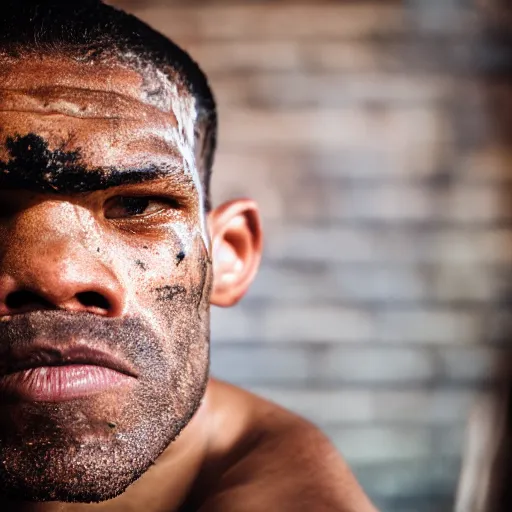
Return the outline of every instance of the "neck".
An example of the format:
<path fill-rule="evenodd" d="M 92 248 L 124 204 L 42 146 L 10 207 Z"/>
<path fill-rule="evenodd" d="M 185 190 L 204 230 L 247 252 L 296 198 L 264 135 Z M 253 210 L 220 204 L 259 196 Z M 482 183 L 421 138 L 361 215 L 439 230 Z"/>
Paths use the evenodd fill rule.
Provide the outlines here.
<path fill-rule="evenodd" d="M 106 512 L 122 510 L 126 512 L 178 512 L 200 471 L 208 452 L 210 408 L 209 386 L 202 403 L 195 415 L 176 441 L 171 444 L 160 456 L 152 467 L 138 480 L 134 483 L 121 495 L 115 499 L 95 504 L 51 502 L 42 503 L 3 501 L 0 496 L 0 510 L 10 512 Z"/>

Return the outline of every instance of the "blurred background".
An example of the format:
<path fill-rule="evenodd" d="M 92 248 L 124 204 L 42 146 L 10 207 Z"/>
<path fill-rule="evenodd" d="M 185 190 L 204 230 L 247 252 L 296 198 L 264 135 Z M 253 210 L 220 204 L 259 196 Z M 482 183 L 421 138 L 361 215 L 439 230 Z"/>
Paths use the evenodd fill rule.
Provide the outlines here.
<path fill-rule="evenodd" d="M 458 494 L 458 512 L 510 510 L 501 495 L 489 506 L 490 482 L 505 471 L 495 455 L 502 452 L 507 430 L 507 365 L 510 358 L 512 227 L 512 51 L 510 13 L 505 1 L 446 0 L 372 1 L 129 0 L 113 2 L 140 16 L 188 50 L 208 74 L 219 104 L 220 136 L 213 181 L 214 204 L 236 196 L 252 196 L 260 203 L 266 232 L 266 249 L 260 274 L 247 297 L 236 308 L 212 311 L 212 368 L 215 375 L 267 397 L 303 415 L 322 428 L 348 460 L 357 477 L 382 512 L 452 511 Z"/>

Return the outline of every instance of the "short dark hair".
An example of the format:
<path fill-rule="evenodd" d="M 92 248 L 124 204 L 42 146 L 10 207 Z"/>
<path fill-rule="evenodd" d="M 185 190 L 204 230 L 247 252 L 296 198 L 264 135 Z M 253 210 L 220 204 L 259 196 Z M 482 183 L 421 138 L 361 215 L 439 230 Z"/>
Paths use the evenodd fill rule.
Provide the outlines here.
<path fill-rule="evenodd" d="M 177 80 L 186 87 L 195 99 L 197 115 L 194 131 L 199 170 L 209 208 L 210 182 L 217 137 L 217 118 L 215 101 L 206 77 L 198 65 L 183 49 L 139 19 L 116 8 L 105 4 L 100 0 L 7 0 L 7 6 L 4 1 L 0 13 L 0 50 L 15 57 L 34 52 L 46 54 L 64 53 L 74 55 L 85 60 L 91 60 L 113 57 L 129 64 L 143 73 L 149 62 L 172 80 Z M 161 92 L 157 89 L 149 93 L 156 96 Z"/>

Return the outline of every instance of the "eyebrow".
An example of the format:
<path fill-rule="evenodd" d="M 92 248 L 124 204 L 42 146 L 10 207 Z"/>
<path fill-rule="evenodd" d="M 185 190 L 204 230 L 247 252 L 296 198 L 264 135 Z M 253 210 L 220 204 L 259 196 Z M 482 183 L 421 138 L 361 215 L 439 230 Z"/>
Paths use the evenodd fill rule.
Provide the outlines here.
<path fill-rule="evenodd" d="M 63 194 L 86 193 L 126 185 L 138 184 L 173 176 L 181 183 L 188 183 L 189 179 L 173 157 L 164 165 L 149 165 L 143 168 L 131 168 L 121 169 L 113 167 L 95 168 L 89 168 L 84 165 L 79 151 L 64 151 L 60 149 L 50 151 L 46 142 L 41 137 L 32 134 L 22 137 L 8 138 L 6 145 L 11 157 L 7 162 L 0 160 L 0 189 L 23 189 L 42 193 Z"/>
<path fill-rule="evenodd" d="M 0 189 L 23 189 L 43 193 L 60 194 L 64 195 L 69 194 L 93 192 L 121 186 L 145 183 L 168 177 L 174 173 L 169 169 L 162 169 L 155 166 L 149 166 L 145 168 L 126 169 L 106 168 L 89 169 L 79 166 L 71 166 L 55 171 L 49 171 L 43 168 L 35 173 L 21 170 L 9 171 L 2 170 L 0 165 Z M 180 177 L 179 181 L 186 181 L 186 176 Z"/>

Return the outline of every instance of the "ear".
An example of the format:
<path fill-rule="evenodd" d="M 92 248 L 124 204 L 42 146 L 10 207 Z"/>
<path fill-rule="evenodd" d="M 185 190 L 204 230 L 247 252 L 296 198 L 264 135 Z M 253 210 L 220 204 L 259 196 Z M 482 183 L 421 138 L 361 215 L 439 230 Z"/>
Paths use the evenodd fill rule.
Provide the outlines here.
<path fill-rule="evenodd" d="M 212 243 L 213 275 L 213 287 L 211 295 L 211 304 L 223 307 L 228 307 L 237 303 L 247 291 L 258 269 L 261 258 L 262 246 L 262 233 L 260 216 L 256 203 L 248 199 L 242 199 L 229 202 L 217 208 L 209 213 L 208 221 Z"/>

